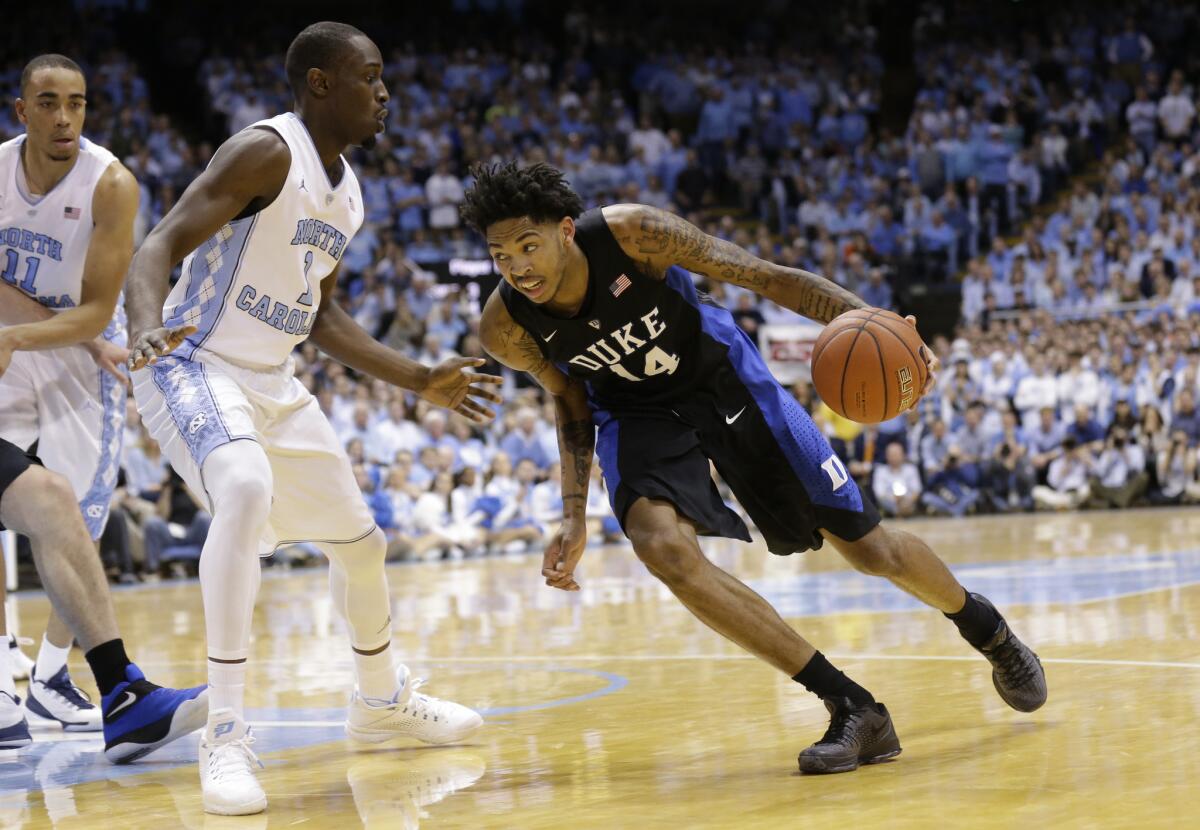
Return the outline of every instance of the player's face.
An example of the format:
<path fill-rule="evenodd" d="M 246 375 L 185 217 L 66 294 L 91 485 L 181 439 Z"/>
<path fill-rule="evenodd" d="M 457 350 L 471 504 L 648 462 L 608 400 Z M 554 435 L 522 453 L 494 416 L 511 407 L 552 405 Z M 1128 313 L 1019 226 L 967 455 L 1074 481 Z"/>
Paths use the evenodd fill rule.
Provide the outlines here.
<path fill-rule="evenodd" d="M 382 78 L 382 57 L 378 48 L 370 39 L 363 36 L 357 36 L 353 39 L 350 54 L 337 70 L 334 90 L 337 96 L 337 107 L 340 120 L 347 128 L 352 144 L 368 149 L 375 145 L 377 135 L 385 130 L 387 113 L 386 105 L 390 97 Z"/>
<path fill-rule="evenodd" d="M 488 227 L 486 235 L 490 253 L 502 277 L 514 288 L 533 302 L 541 304 L 551 301 L 561 287 L 566 261 L 566 246 L 573 243 L 574 222 L 568 217 L 556 224 L 535 224 L 527 217 L 500 221 Z"/>
<path fill-rule="evenodd" d="M 70 69 L 53 67 L 40 69 L 34 72 L 22 97 L 16 101 L 16 110 L 19 120 L 26 126 L 27 138 L 31 148 L 44 153 L 55 161 L 70 161 L 77 155 L 86 109 L 86 84 L 81 74 Z"/>

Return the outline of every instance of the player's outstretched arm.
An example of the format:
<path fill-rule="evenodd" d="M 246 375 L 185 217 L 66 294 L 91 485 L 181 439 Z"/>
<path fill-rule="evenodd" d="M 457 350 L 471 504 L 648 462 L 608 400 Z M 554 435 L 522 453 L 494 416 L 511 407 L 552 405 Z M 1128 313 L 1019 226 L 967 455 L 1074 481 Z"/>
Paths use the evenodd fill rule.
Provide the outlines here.
<path fill-rule="evenodd" d="M 527 331 L 512 319 L 498 293 L 494 292 L 485 305 L 480 327 L 482 345 L 496 360 L 509 367 L 530 374 L 552 397 L 555 407 L 557 434 L 560 450 L 564 522 L 545 549 L 542 572 L 547 585 L 569 591 L 580 590 L 573 573 L 586 547 L 586 503 L 595 443 L 595 432 L 584 386 L 581 382 L 565 374 L 547 360 Z"/>
<path fill-rule="evenodd" d="M 120 162 L 112 162 L 97 183 L 93 198 L 93 214 L 95 221 L 84 267 L 80 302 L 78 306 L 43 316 L 29 310 L 28 303 L 13 303 L 13 308 L 5 312 L 5 320 L 25 320 L 0 330 L 0 352 L 10 354 L 14 351 L 51 349 L 86 343 L 99 336 L 111 321 L 133 249 L 133 227 L 141 194 L 133 176 Z M 11 298 L 5 297 L 5 305 L 9 305 Z"/>
<path fill-rule="evenodd" d="M 645 205 L 622 204 L 604 207 L 604 216 L 622 249 L 652 275 L 662 274 L 673 264 L 713 279 L 741 286 L 813 320 L 826 323 L 848 310 L 867 307 L 866 303 L 851 292 L 817 274 L 778 265 L 761 259 L 732 243 L 709 235 L 689 222 L 668 212 Z"/>
<path fill-rule="evenodd" d="M 484 402 L 502 403 L 501 396 L 487 387 L 500 385 L 502 380 L 496 376 L 469 371 L 486 362 L 478 358 L 452 358 L 432 367 L 414 361 L 376 341 L 349 316 L 332 297 L 340 269 L 340 265 L 321 282 L 322 296 L 310 340 L 334 359 L 354 369 L 416 393 L 424 399 L 458 413 L 477 423 L 486 423 L 494 418 L 494 412 Z"/>
<path fill-rule="evenodd" d="M 190 325 L 169 330 L 163 326 L 162 309 L 167 294 L 170 271 L 188 254 L 230 221 L 262 209 L 275 199 L 286 180 L 291 161 L 290 152 L 284 140 L 276 132 L 266 129 L 252 129 L 238 133 L 219 148 L 208 167 L 192 182 L 176 204 L 148 236 L 132 259 L 127 280 L 126 301 L 131 343 L 130 368 L 136 371 L 177 347 L 196 329 Z"/>

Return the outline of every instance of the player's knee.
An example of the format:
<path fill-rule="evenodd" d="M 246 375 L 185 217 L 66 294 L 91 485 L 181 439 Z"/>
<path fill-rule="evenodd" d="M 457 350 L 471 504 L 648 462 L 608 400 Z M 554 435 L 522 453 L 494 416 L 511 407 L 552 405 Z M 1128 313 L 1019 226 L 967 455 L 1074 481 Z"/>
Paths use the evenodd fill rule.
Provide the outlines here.
<path fill-rule="evenodd" d="M 224 508 L 236 510 L 245 515 L 265 518 L 269 513 L 271 505 L 273 482 L 268 468 L 265 474 L 261 469 L 251 468 L 229 470 L 223 475 L 219 487 L 213 488 L 214 510 L 219 512 Z"/>
<path fill-rule="evenodd" d="M 631 538 L 636 554 L 654 576 L 669 586 L 676 587 L 685 585 L 697 577 L 705 564 L 703 555 L 692 540 L 687 537 L 676 528 L 656 528 L 640 531 L 631 528 Z"/>
<path fill-rule="evenodd" d="M 52 532 L 59 533 L 71 523 L 63 519 L 78 515 L 78 508 L 74 492 L 69 482 L 65 477 L 38 466 L 32 466 L 18 478 L 14 492 L 18 497 L 16 506 L 17 519 L 9 522 L 13 528 L 33 537 L 39 537 Z"/>
<path fill-rule="evenodd" d="M 387 538 L 381 529 L 375 527 L 367 536 L 353 543 L 332 546 L 348 568 L 376 567 L 385 561 L 387 549 Z"/>
<path fill-rule="evenodd" d="M 903 547 L 896 535 L 879 526 L 875 530 L 858 540 L 842 546 L 841 551 L 854 568 L 869 575 L 888 577 L 899 573 L 903 567 Z"/>

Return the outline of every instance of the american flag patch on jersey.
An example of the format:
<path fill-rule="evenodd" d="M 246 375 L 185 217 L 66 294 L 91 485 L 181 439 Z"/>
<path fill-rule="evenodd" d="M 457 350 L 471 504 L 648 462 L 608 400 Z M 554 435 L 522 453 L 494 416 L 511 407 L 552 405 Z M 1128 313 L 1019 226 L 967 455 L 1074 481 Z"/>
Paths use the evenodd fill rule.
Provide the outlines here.
<path fill-rule="evenodd" d="M 625 274 L 621 274 L 614 283 L 610 286 L 610 290 L 614 297 L 619 297 L 621 293 L 631 286 L 631 281 Z"/>
<path fill-rule="evenodd" d="M 81 217 L 81 209 L 76 207 L 71 207 L 69 206 L 64 208 L 63 217 L 66 219 L 79 220 Z"/>

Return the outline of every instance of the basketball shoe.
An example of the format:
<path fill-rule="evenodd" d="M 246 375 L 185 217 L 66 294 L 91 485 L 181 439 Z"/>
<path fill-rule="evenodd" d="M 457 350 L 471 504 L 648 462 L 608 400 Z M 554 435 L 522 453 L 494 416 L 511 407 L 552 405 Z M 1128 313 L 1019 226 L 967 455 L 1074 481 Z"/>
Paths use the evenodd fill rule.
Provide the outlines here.
<path fill-rule="evenodd" d="M 798 758 L 800 771 L 807 773 L 836 773 L 856 770 L 861 764 L 872 764 L 896 757 L 901 753 L 901 747 L 888 711 L 882 703 L 858 705 L 843 697 L 823 700 L 831 715 L 831 724 L 820 740 L 801 752 Z"/>
<path fill-rule="evenodd" d="M 126 680 L 115 687 L 102 700 L 105 757 L 114 764 L 129 763 L 203 726 L 208 716 L 207 688 L 203 686 L 180 690 L 160 687 L 147 681 L 138 667 L 131 664 L 126 669 Z"/>
<path fill-rule="evenodd" d="M 85 692 L 74 684 L 65 665 L 46 681 L 34 675 L 30 680 L 25 705 L 28 711 L 42 719 L 57 722 L 65 732 L 92 732 L 102 730 L 102 714 Z"/>
<path fill-rule="evenodd" d="M 428 744 L 446 744 L 461 741 L 481 727 L 484 721 L 479 714 L 462 705 L 428 696 L 417 691 L 423 680 L 412 679 L 406 666 L 401 666 L 397 672 L 399 690 L 391 700 L 378 700 L 365 698 L 356 690 L 352 695 L 346 723 L 346 732 L 349 737 L 360 742 L 377 743 L 400 737 L 414 738 Z"/>
<path fill-rule="evenodd" d="M 205 812 L 219 815 L 249 815 L 262 812 L 267 806 L 266 796 L 255 776 L 255 769 L 263 766 L 251 748 L 254 741 L 250 728 L 241 717 L 228 707 L 211 711 L 199 748 L 199 767 L 201 779 L 203 805 Z"/>
<path fill-rule="evenodd" d="M 25 710 L 21 705 L 20 698 L 0 690 L 0 749 L 7 750 L 24 747 L 32 743 Z"/>
<path fill-rule="evenodd" d="M 992 610 L 1000 620 L 995 633 L 987 643 L 978 649 L 993 666 L 992 678 L 994 686 L 1002 699 L 1011 707 L 1020 712 L 1034 712 L 1047 701 L 1048 691 L 1044 670 L 1037 655 L 1011 631 L 1003 617 L 986 598 L 978 594 L 971 595 Z"/>
<path fill-rule="evenodd" d="M 19 638 L 15 635 L 8 634 L 8 646 L 10 650 L 10 662 L 14 680 L 25 680 L 30 678 L 36 662 L 22 651 L 21 646 L 34 646 L 34 641 L 28 638 Z"/>
<path fill-rule="evenodd" d="M 356 763 L 347 770 L 347 778 L 362 825 L 367 830 L 417 830 L 424 808 L 437 803 L 459 790 L 472 786 L 485 772 L 486 764 L 481 756 L 467 749 L 449 748 L 445 749 L 420 749 L 387 755 L 386 764 L 376 759 Z"/>

